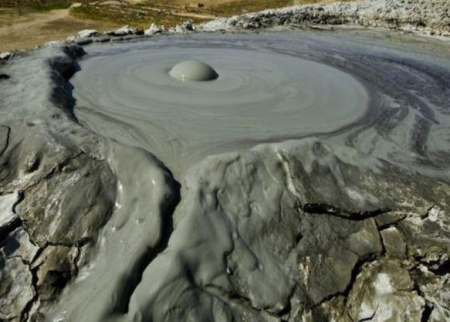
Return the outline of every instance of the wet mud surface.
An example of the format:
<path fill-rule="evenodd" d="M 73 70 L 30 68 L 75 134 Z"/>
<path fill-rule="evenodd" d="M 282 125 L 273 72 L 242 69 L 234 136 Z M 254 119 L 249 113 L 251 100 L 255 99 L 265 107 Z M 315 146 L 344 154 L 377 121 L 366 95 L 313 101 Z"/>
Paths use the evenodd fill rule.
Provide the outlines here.
<path fill-rule="evenodd" d="M 248 147 L 260 142 L 282 141 L 286 139 L 342 133 L 352 146 L 359 142 L 360 150 L 376 149 L 375 156 L 414 153 L 425 162 L 430 158 L 437 162 L 445 155 L 448 137 L 445 131 L 448 101 L 446 96 L 449 86 L 445 66 L 449 62 L 421 53 L 421 46 L 383 46 L 383 40 L 370 44 L 346 35 L 332 36 L 303 33 L 257 35 L 202 35 L 186 37 L 170 37 L 133 44 L 124 44 L 112 46 L 92 46 L 81 62 L 81 70 L 71 81 L 78 119 L 93 130 L 127 144 L 137 145 L 153 152 L 174 171 L 179 172 L 190 167 L 189 159 L 197 161 L 209 154 L 235 149 L 241 145 Z M 193 82 L 183 83 L 170 78 L 167 71 L 178 62 L 190 58 L 204 60 L 216 67 L 221 75 L 219 79 L 211 83 Z M 391 140 L 380 140 L 374 132 L 386 134 L 392 133 Z M 434 142 L 430 152 L 427 145 L 430 134 Z M 443 57 L 448 48 L 441 49 Z M 177 158 L 184 161 L 174 163 Z"/>
<path fill-rule="evenodd" d="M 311 44 L 294 37 L 280 40 L 285 52 L 269 46 L 278 36 L 247 37 L 243 36 L 209 36 L 202 35 L 188 38 L 171 37 L 128 45 L 106 46 L 92 46 L 91 53 L 80 62 L 81 70 L 71 81 L 74 87 L 75 109 L 78 120 L 90 128 L 127 144 L 138 145 L 154 153 L 173 170 L 178 171 L 189 168 L 191 157 L 198 161 L 213 150 L 219 151 L 222 146 L 239 146 L 241 141 L 250 141 L 254 144 L 274 138 L 295 136 L 321 132 L 331 132 L 356 121 L 366 112 L 368 104 L 367 93 L 361 84 L 351 76 L 334 68 L 313 61 L 308 49 Z M 206 62 L 215 68 L 220 75 L 218 79 L 210 82 L 184 82 L 171 78 L 168 71 L 179 62 L 188 59 L 195 59 Z M 289 50 L 297 50 L 298 55 L 289 54 Z"/>

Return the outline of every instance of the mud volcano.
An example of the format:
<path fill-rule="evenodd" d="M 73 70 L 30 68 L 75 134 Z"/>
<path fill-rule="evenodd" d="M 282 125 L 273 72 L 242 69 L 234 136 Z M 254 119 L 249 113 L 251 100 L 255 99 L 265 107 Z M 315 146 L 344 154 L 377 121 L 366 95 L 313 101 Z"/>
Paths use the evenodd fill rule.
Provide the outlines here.
<path fill-rule="evenodd" d="M 1 68 L 10 78 L 1 82 L 0 121 L 0 209 L 7 211 L 2 228 L 2 263 L 6 268 L 2 288 L 11 290 L 15 276 L 20 276 L 21 300 L 11 291 L 2 297 L 2 319 L 40 318 L 55 321 L 340 321 L 382 320 L 441 321 L 449 317 L 449 277 L 450 141 L 450 64 L 448 43 L 388 33 L 348 32 L 295 32 L 248 34 L 205 34 L 156 37 L 141 41 L 93 45 L 82 47 L 46 48 L 16 58 Z"/>

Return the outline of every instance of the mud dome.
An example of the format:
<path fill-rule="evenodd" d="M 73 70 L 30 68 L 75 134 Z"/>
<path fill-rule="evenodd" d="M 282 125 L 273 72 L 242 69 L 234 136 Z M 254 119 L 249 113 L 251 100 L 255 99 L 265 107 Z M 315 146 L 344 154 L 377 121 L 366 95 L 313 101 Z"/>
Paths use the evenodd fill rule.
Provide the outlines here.
<path fill-rule="evenodd" d="M 41 321 L 349 321 L 442 321 L 449 318 L 450 270 L 450 180 L 449 43 L 388 33 L 349 31 L 336 32 L 295 32 L 248 34 L 203 34 L 152 38 L 144 41 L 86 46 L 84 50 L 78 46 L 50 47 L 18 56 L 1 66 L 4 78 L 0 87 L 0 187 L 2 290 L 0 319 Z M 215 67 L 220 77 L 210 82 L 181 82 L 167 73 L 177 62 L 196 58 Z"/>
<path fill-rule="evenodd" d="M 216 71 L 209 65 L 203 62 L 195 60 L 187 60 L 189 61 L 184 61 L 177 64 L 170 70 L 169 75 L 179 80 L 184 81 L 211 81 L 217 79 L 218 75 Z"/>

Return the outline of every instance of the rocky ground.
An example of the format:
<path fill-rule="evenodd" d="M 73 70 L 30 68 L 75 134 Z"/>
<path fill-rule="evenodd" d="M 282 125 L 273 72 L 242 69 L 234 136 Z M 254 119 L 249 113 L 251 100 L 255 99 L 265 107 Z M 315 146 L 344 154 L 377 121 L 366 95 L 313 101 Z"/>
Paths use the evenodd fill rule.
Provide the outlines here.
<path fill-rule="evenodd" d="M 207 23 L 202 26 L 203 30 L 232 29 L 257 29 L 285 25 L 311 24 L 324 25 L 356 25 L 375 28 L 380 27 L 394 29 L 423 34 L 442 36 L 450 36 L 450 12 L 448 0 L 368 0 L 370 1 L 358 2 L 308 5 L 275 10 L 268 10 L 258 13 L 244 15 L 226 19 L 218 20 Z"/>
<path fill-rule="evenodd" d="M 103 136 L 93 128 L 80 125 L 69 79 L 80 69 L 81 60 L 92 42 L 141 38 L 143 31 L 125 28 L 99 36 L 95 31 L 82 33 L 69 40 L 80 45 L 53 45 L 33 52 L 1 56 L 0 77 L 0 319 L 7 321 L 175 321 L 441 321 L 450 320 L 450 182 L 448 162 L 450 65 L 446 43 L 398 37 L 391 33 L 381 40 L 374 35 L 303 33 L 297 38 L 251 34 L 224 41 L 220 35 L 196 35 L 193 39 L 173 38 L 182 44 L 202 48 L 220 43 L 255 50 L 265 48 L 282 55 L 298 56 L 338 68 L 358 79 L 371 95 L 370 108 L 362 118 L 338 131 L 257 142 L 244 151 L 208 156 L 176 177 L 150 150 Z M 252 29 L 304 22 L 333 24 L 352 23 L 448 35 L 448 1 L 373 1 L 365 4 L 319 5 L 242 16 L 204 25 L 201 29 Z M 147 36 L 163 32 L 156 25 L 146 32 Z M 193 29 L 188 23 L 173 33 Z M 339 19 L 333 14 L 338 11 L 346 13 Z"/>

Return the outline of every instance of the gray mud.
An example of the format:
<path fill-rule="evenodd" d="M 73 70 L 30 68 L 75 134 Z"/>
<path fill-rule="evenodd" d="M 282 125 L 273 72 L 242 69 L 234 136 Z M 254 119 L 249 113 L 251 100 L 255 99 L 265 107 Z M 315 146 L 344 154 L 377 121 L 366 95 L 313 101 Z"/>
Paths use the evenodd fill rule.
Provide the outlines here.
<path fill-rule="evenodd" d="M 139 146 L 154 153 L 175 173 L 180 174 L 207 155 L 249 147 L 261 142 L 270 142 L 310 136 L 337 136 L 338 132 L 352 146 L 359 145 L 358 150 L 403 163 L 423 157 L 424 162 L 440 163 L 447 152 L 448 133 L 446 129 L 448 122 L 447 103 L 448 84 L 445 72 L 449 62 L 439 57 L 439 49 L 444 58 L 449 46 L 439 47 L 439 42 L 425 41 L 409 47 L 405 43 L 399 48 L 394 39 L 391 46 L 383 39 L 374 39 L 370 45 L 364 37 L 326 34 L 293 33 L 252 35 L 193 35 L 188 37 L 167 37 L 135 43 L 110 46 L 98 45 L 89 47 L 89 54 L 80 62 L 81 70 L 71 80 L 77 118 L 85 126 L 96 132 L 125 144 Z M 190 58 L 200 59 L 214 66 L 221 75 L 215 82 L 181 82 L 171 78 L 167 71 L 178 62 Z M 434 46 L 436 58 L 422 51 L 421 46 Z M 396 131 L 390 140 L 379 140 L 377 133 L 388 133 Z M 426 147 L 430 134 L 433 138 L 433 147 Z M 427 92 L 422 91 L 423 83 L 427 83 Z M 416 153 L 416 158 L 410 158 L 410 152 Z M 397 41 L 407 42 L 407 37 Z"/>
<path fill-rule="evenodd" d="M 85 56 L 80 47 L 47 48 L 17 57 L 1 68 L 11 78 L 2 82 L 0 108 L 0 190 L 2 266 L 2 288 L 9 290 L 0 298 L 2 320 L 99 321 L 306 321 L 404 320 L 441 321 L 449 318 L 450 198 L 449 142 L 450 138 L 450 44 L 398 35 L 348 32 L 305 32 L 157 37 L 129 43 L 87 46 Z M 208 83 L 179 82 L 167 74 L 176 62 L 197 58 L 216 68 L 220 78 Z M 18 289 L 25 289 L 23 300 L 17 301 Z"/>
<path fill-rule="evenodd" d="M 276 35 L 284 49 L 271 48 L 270 43 L 275 41 L 274 37 L 218 36 L 197 35 L 187 39 L 180 37 L 167 37 L 134 44 L 125 44 L 114 46 L 90 46 L 89 53 L 80 63 L 81 69 L 70 81 L 74 88 L 75 108 L 78 121 L 94 131 L 128 145 L 136 145 L 154 153 L 173 171 L 180 173 L 209 154 L 235 149 L 242 145 L 251 144 L 281 137 L 293 137 L 334 131 L 357 121 L 367 112 L 368 96 L 363 86 L 352 76 L 320 62 L 320 57 L 313 57 L 307 48 L 312 44 L 294 37 Z M 214 67 L 220 75 L 217 80 L 209 82 L 182 82 L 171 77 L 168 72 L 177 62 L 193 58 L 203 61 Z"/>

